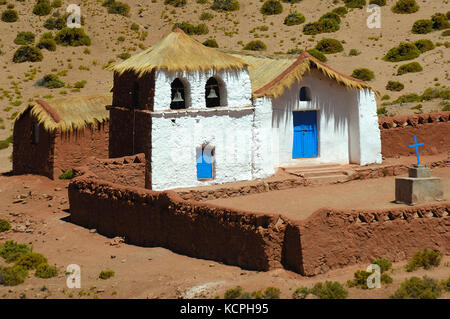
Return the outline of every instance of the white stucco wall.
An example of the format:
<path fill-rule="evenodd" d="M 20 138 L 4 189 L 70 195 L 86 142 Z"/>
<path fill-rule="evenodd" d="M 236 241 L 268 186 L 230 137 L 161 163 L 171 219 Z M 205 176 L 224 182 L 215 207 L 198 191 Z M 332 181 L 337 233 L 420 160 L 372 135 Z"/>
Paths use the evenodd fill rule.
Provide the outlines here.
<path fill-rule="evenodd" d="M 273 143 L 272 124 L 272 99 L 263 97 L 254 100 L 255 111 L 253 121 L 253 137 L 252 141 L 253 157 L 252 175 L 254 179 L 267 177 L 274 174 L 273 152 L 272 147 Z"/>
<path fill-rule="evenodd" d="M 213 110 L 209 109 L 197 111 L 177 111 L 158 114 L 154 113 L 152 117 L 152 189 L 157 190 L 206 185 L 252 179 L 252 161 L 253 107 L 240 108 L 222 108 Z M 197 181 L 196 150 L 206 144 L 214 149 L 214 179 L 206 181 Z"/>
<path fill-rule="evenodd" d="M 272 118 L 274 163 L 275 167 L 309 162 L 326 163 L 349 163 L 349 111 L 355 104 L 355 95 L 356 90 L 349 90 L 335 82 L 327 78 L 317 70 L 313 69 L 310 73 L 305 75 L 300 83 L 296 83 L 284 92 L 283 95 L 273 100 L 273 114 Z M 318 149 L 318 157 L 314 159 L 292 159 L 293 135 L 293 111 L 317 110 Z M 299 96 L 300 88 L 304 86 L 308 87 L 311 92 L 311 101 L 300 101 Z"/>
<path fill-rule="evenodd" d="M 170 109 L 171 99 L 171 84 L 176 78 L 180 78 L 185 85 L 185 95 L 187 108 L 206 108 L 205 93 L 205 85 L 209 78 L 213 76 L 217 78 L 219 83 L 223 82 L 223 87 L 220 93 L 221 97 L 221 106 L 228 106 L 232 107 L 247 106 L 251 105 L 251 85 L 249 75 L 246 68 L 242 70 L 227 70 L 219 71 L 211 70 L 204 72 L 178 72 L 156 71 L 155 78 L 155 88 L 154 111 L 162 111 Z"/>

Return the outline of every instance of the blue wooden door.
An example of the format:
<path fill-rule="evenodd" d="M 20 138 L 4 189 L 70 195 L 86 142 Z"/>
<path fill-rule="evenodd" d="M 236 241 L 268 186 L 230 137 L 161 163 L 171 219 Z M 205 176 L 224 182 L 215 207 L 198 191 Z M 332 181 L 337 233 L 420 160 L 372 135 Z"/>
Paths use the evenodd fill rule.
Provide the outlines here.
<path fill-rule="evenodd" d="M 293 122 L 294 130 L 293 147 L 292 158 L 309 158 L 318 156 L 317 135 L 317 111 L 300 111 L 296 112 L 293 112 Z"/>
<path fill-rule="evenodd" d="M 211 149 L 203 149 L 198 152 L 197 153 L 197 179 L 211 179 L 212 177 L 212 160 Z"/>

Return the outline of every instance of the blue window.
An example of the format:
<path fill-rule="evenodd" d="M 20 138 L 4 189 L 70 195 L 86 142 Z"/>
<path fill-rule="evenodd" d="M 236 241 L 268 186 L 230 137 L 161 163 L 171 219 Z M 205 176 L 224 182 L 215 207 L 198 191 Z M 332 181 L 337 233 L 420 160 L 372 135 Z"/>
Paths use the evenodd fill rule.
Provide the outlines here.
<path fill-rule="evenodd" d="M 212 148 L 206 148 L 205 147 L 197 149 L 197 179 L 201 180 L 204 179 L 212 179 L 213 177 L 213 157 L 214 153 Z"/>

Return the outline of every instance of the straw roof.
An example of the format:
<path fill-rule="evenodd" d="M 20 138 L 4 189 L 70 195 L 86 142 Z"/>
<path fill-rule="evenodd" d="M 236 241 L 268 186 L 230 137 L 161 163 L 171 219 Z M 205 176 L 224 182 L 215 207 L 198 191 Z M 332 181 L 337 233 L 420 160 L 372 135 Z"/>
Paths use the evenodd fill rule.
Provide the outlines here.
<path fill-rule="evenodd" d="M 107 69 L 117 72 L 121 74 L 127 71 L 133 71 L 140 76 L 155 69 L 158 70 L 162 69 L 170 71 L 204 71 L 212 69 L 218 70 L 233 69 L 241 69 L 248 65 L 247 63 L 238 58 L 205 46 L 187 35 L 181 29 L 176 29 L 154 46 L 139 53 L 118 64 L 112 66 Z"/>
<path fill-rule="evenodd" d="M 348 88 L 357 89 L 369 88 L 378 94 L 378 91 L 364 81 L 347 76 L 337 71 L 305 52 L 300 55 L 296 58 L 292 58 L 284 55 L 279 57 L 275 57 L 263 56 L 259 54 L 240 53 L 229 53 L 245 61 L 250 65 L 248 69 L 252 85 L 253 95 L 256 98 L 266 96 L 276 98 L 283 94 L 284 91 L 292 86 L 296 81 L 300 82 L 304 74 L 311 70 L 311 68 L 316 68 L 329 78 L 334 80 Z"/>
<path fill-rule="evenodd" d="M 29 111 L 37 119 L 38 123 L 43 124 L 44 128 L 48 131 L 60 130 L 62 132 L 70 132 L 84 129 L 88 124 L 101 123 L 109 119 L 109 113 L 105 108 L 112 103 L 112 93 L 101 94 L 82 96 L 77 96 L 66 98 L 62 98 L 51 100 L 35 100 L 29 103 L 17 116 L 15 120 L 16 121 L 23 117 Z"/>

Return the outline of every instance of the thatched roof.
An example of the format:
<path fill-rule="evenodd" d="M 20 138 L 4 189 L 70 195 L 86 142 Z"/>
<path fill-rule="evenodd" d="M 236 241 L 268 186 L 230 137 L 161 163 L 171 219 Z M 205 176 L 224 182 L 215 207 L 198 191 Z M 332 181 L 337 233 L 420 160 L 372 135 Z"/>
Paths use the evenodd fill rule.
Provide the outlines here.
<path fill-rule="evenodd" d="M 248 69 L 252 85 L 253 95 L 256 98 L 266 96 L 276 98 L 280 96 L 286 89 L 291 87 L 296 81 L 300 82 L 304 74 L 308 72 L 312 68 L 316 68 L 326 76 L 349 88 L 360 89 L 367 88 L 372 90 L 376 93 L 379 93 L 374 88 L 364 81 L 347 76 L 337 71 L 305 52 L 295 58 L 289 57 L 285 55 L 279 57 L 269 56 L 263 56 L 258 54 L 240 53 L 229 53 L 245 61 L 250 65 Z"/>
<path fill-rule="evenodd" d="M 212 69 L 218 70 L 233 69 L 241 69 L 247 65 L 247 63 L 238 58 L 205 46 L 199 42 L 185 34 L 182 30 L 176 29 L 154 46 L 145 50 L 140 53 L 133 56 L 122 62 L 107 68 L 120 74 L 128 71 L 134 71 L 140 76 L 155 69 L 157 70 L 180 71 L 204 71 Z"/>
<path fill-rule="evenodd" d="M 101 94 L 60 98 L 52 100 L 35 100 L 29 103 L 17 116 L 15 120 L 16 121 L 23 117 L 29 111 L 37 119 L 38 123 L 42 123 L 44 127 L 47 131 L 59 130 L 62 132 L 70 132 L 84 129 L 88 124 L 101 123 L 109 119 L 109 111 L 106 110 L 106 106 L 112 104 L 112 93 L 105 94 Z"/>

